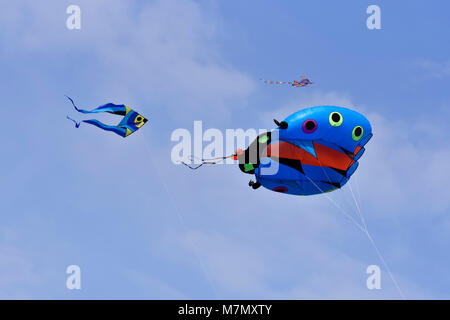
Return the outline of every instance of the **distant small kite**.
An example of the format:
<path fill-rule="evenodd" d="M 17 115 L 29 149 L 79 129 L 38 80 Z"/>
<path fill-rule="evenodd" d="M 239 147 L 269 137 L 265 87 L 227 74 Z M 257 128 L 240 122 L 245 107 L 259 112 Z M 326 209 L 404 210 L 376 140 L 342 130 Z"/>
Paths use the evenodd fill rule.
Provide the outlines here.
<path fill-rule="evenodd" d="M 271 84 L 286 84 L 290 85 L 294 87 L 304 87 L 309 86 L 312 84 L 314 84 L 314 82 L 312 82 L 304 76 L 302 76 L 300 81 L 295 80 L 291 82 L 289 81 L 274 81 L 261 79 L 264 83 Z"/>
<path fill-rule="evenodd" d="M 98 127 L 102 129 L 107 131 L 111 131 L 125 138 L 136 131 L 144 125 L 148 120 L 144 117 L 136 112 L 125 105 L 118 105 L 111 103 L 106 104 L 99 107 L 95 109 L 90 111 L 77 108 L 73 101 L 69 96 L 65 96 L 70 100 L 74 107 L 77 111 L 84 114 L 95 113 L 99 113 L 106 112 L 112 114 L 123 116 L 123 118 L 118 125 L 114 126 L 104 124 L 99 121 L 94 119 L 84 120 L 80 122 L 77 122 L 73 119 L 67 116 L 67 118 L 75 123 L 76 128 L 79 128 L 81 122 L 84 122 Z"/>

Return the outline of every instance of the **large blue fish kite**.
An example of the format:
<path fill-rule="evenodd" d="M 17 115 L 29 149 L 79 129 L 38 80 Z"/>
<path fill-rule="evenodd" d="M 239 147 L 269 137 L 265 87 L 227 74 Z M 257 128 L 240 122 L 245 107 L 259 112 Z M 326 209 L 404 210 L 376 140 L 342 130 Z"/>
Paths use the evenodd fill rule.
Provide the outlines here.
<path fill-rule="evenodd" d="M 270 132 L 261 134 L 245 151 L 235 155 L 241 170 L 246 173 L 255 175 L 256 181 L 250 181 L 249 185 L 254 189 L 262 186 L 273 191 L 297 195 L 312 195 L 331 191 L 341 188 L 347 182 L 358 167 L 358 161 L 364 152 L 364 147 L 373 135 L 370 123 L 362 114 L 346 108 L 331 106 L 319 106 L 305 109 L 297 112 L 289 116 L 282 122 L 275 121 L 278 127 Z M 269 170 L 272 166 L 275 170 Z"/>
<path fill-rule="evenodd" d="M 81 122 L 84 122 L 98 127 L 104 130 L 113 132 L 125 138 L 136 131 L 144 125 L 148 120 L 144 117 L 138 113 L 131 109 L 125 105 L 118 105 L 111 103 L 106 104 L 99 107 L 91 111 L 80 109 L 76 106 L 74 102 L 71 98 L 66 96 L 69 99 L 76 110 L 77 111 L 84 114 L 97 113 L 101 113 L 106 112 L 112 114 L 123 116 L 123 118 L 118 125 L 115 126 L 107 125 L 95 119 L 84 120 L 78 123 L 67 115 L 67 118 L 75 123 L 76 128 L 79 128 Z"/>
<path fill-rule="evenodd" d="M 370 123 L 362 114 L 346 108 L 333 106 L 318 106 L 301 110 L 289 116 L 283 121 L 274 120 L 278 127 L 257 137 L 244 152 L 239 149 L 232 156 L 212 159 L 202 159 L 203 163 L 196 167 L 185 164 L 192 169 L 196 169 L 203 164 L 214 164 L 226 158 L 232 158 L 239 161 L 239 167 L 243 173 L 255 175 L 256 181 L 250 180 L 249 184 L 254 190 L 262 186 L 273 191 L 296 195 L 310 195 L 328 192 L 338 189 L 345 185 L 358 166 L 358 161 L 365 151 L 364 147 L 373 135 Z"/>

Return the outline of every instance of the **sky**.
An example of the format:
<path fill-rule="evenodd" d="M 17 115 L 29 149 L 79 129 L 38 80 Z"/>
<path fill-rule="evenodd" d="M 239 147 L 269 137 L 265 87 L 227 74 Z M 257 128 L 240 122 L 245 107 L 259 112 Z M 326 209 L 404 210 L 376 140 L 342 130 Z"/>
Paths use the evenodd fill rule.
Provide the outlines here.
<path fill-rule="evenodd" d="M 191 0 L 137 1 L 19 1 L 2 1 L 0 15 L 0 91 L 3 119 L 0 165 L 0 299 L 402 299 L 368 237 L 338 210 L 333 201 L 357 218 L 353 190 L 372 236 L 406 299 L 450 299 L 449 255 L 450 233 L 450 201 L 448 185 L 450 178 L 450 134 L 447 126 L 450 110 L 449 1 L 284 1 L 195 1 Z M 204 129 L 273 128 L 272 118 L 282 119 L 304 107 L 329 104 L 348 107 L 364 114 L 372 124 L 374 134 L 349 185 L 326 196 L 297 197 L 248 187 L 249 178 L 234 165 L 210 166 L 194 172 L 171 162 L 172 132 L 178 128 L 193 129 L 194 120 L 201 120 Z M 64 96 L 69 94 L 79 105 L 89 109 L 110 102 L 127 104 L 151 120 L 141 129 L 125 139 L 86 125 L 76 129 L 66 116 L 81 119 Z M 305 74 L 316 84 L 306 89 L 266 85 L 258 79 L 296 80 Z M 381 30 L 368 30 L 366 8 L 374 3 L 381 8 Z M 68 290 L 66 268 L 72 264 L 81 267 L 81 290 Z M 381 266 L 381 290 L 369 290 L 366 286 L 368 265 Z M 81 8 L 81 30 L 66 28 L 67 6 L 74 4 Z"/>

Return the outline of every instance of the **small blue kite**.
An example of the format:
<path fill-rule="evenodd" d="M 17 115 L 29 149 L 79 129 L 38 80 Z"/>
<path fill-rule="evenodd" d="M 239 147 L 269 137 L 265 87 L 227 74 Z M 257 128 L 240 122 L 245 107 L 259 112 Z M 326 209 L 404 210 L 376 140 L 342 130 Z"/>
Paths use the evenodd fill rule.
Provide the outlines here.
<path fill-rule="evenodd" d="M 80 122 L 77 122 L 73 119 L 67 116 L 67 118 L 75 123 L 76 128 L 79 128 L 81 122 L 84 122 L 98 127 L 102 129 L 107 131 L 111 131 L 125 138 L 136 131 L 144 125 L 148 120 L 144 117 L 138 113 L 131 109 L 125 105 L 118 105 L 111 103 L 106 104 L 99 107 L 95 109 L 90 111 L 77 108 L 74 102 L 70 97 L 66 96 L 71 102 L 75 109 L 79 112 L 84 114 L 95 113 L 99 113 L 106 112 L 112 114 L 123 116 L 123 118 L 118 125 L 114 126 L 104 124 L 99 121 L 94 119 L 84 120 Z"/>

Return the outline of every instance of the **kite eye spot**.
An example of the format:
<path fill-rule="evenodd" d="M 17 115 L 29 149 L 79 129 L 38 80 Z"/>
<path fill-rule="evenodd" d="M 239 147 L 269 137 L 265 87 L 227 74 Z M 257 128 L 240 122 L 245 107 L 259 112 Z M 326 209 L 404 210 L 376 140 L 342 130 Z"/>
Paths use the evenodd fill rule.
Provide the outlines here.
<path fill-rule="evenodd" d="M 363 128 L 361 126 L 357 126 L 353 129 L 352 134 L 352 138 L 355 142 L 356 141 L 360 140 L 363 134 Z"/>
<path fill-rule="evenodd" d="M 275 187 L 273 190 L 273 191 L 281 193 L 285 193 L 289 190 L 286 187 L 282 186 L 277 186 L 279 187 Z"/>
<path fill-rule="evenodd" d="M 136 119 L 137 122 L 141 122 L 143 120 L 142 117 L 143 116 L 138 116 Z"/>
<path fill-rule="evenodd" d="M 302 128 L 303 132 L 308 133 L 308 134 L 311 133 L 315 132 L 317 128 L 317 123 L 315 120 L 309 119 L 303 122 Z"/>
<path fill-rule="evenodd" d="M 264 144 L 268 142 L 269 140 L 269 136 L 267 135 L 263 135 L 265 136 L 261 136 L 258 140 L 259 143 Z"/>
<path fill-rule="evenodd" d="M 329 122 L 332 126 L 337 127 L 341 125 L 343 121 L 343 119 L 342 115 L 338 112 L 332 112 L 329 117 Z"/>

